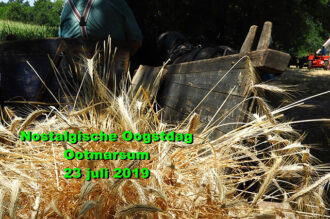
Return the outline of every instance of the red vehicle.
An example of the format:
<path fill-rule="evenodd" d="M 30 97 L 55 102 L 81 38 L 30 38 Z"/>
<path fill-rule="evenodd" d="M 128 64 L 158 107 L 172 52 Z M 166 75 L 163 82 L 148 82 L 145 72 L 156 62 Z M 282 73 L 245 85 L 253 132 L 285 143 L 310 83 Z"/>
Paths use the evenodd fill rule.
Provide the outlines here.
<path fill-rule="evenodd" d="M 324 68 L 325 70 L 329 70 L 330 66 L 329 65 L 329 56 L 325 55 L 318 55 L 310 54 L 308 57 L 308 69 L 315 68 Z"/>

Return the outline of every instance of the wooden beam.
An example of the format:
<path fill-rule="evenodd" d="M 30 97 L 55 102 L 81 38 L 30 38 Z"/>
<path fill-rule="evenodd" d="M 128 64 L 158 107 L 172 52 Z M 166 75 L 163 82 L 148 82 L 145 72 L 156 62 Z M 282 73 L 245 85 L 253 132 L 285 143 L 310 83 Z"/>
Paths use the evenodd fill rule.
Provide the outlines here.
<path fill-rule="evenodd" d="M 271 35 L 272 29 L 272 22 L 268 21 L 267 20 L 264 24 L 262 32 L 258 43 L 257 50 L 261 50 L 268 49 L 268 48 L 270 44 Z"/>
<path fill-rule="evenodd" d="M 213 87 L 215 83 L 219 81 L 227 71 L 218 70 L 220 71 L 204 72 L 204 74 L 197 73 L 177 74 L 167 74 L 165 78 L 164 85 L 168 86 L 173 83 L 189 86 L 197 88 L 208 91 Z M 246 88 L 249 84 L 249 80 L 246 76 L 248 73 L 248 68 L 244 69 L 234 69 L 225 77 L 222 80 L 214 89 L 213 91 L 219 93 L 227 94 L 233 87 L 233 85 L 236 85 L 236 89 L 231 94 L 234 95 L 244 97 L 246 94 Z"/>
<path fill-rule="evenodd" d="M 189 85 L 197 88 L 209 90 L 214 84 L 217 81 L 225 74 L 232 65 L 234 63 L 238 61 L 242 55 L 235 55 L 227 56 L 211 59 L 184 63 L 166 66 L 167 72 L 164 81 L 165 87 L 170 85 L 172 83 L 177 83 Z M 286 70 L 290 58 L 290 54 L 274 50 L 268 49 L 266 50 L 254 51 L 247 54 L 250 58 L 254 67 L 267 73 L 280 73 Z M 247 62 L 242 60 L 231 72 L 213 91 L 221 93 L 227 92 L 231 89 L 231 85 L 235 82 L 237 86 L 232 95 L 245 96 L 248 81 L 246 77 L 248 69 Z M 135 93 L 139 88 L 141 84 L 145 90 L 149 90 L 157 76 L 161 68 L 161 67 L 140 66 L 140 67 L 133 78 L 131 90 Z"/>
<path fill-rule="evenodd" d="M 252 26 L 251 26 L 248 33 L 242 46 L 240 50 L 240 54 L 244 54 L 250 52 L 254 41 L 256 32 L 257 31 L 257 27 L 258 26 L 254 25 Z"/>
<path fill-rule="evenodd" d="M 188 62 L 177 64 L 169 65 L 165 67 L 167 70 L 169 75 L 170 74 L 176 74 L 197 73 L 203 73 L 208 71 L 229 70 L 240 58 L 236 53 L 235 55 L 231 55 L 201 60 Z M 246 62 L 244 61 L 240 61 L 242 62 L 236 64 L 235 69 L 245 69 L 246 67 Z"/>
<path fill-rule="evenodd" d="M 290 55 L 286 53 L 279 51 L 270 49 L 266 49 L 264 50 L 254 51 L 250 53 L 247 54 L 250 58 L 252 62 L 252 65 L 259 70 L 263 71 L 265 73 L 272 73 L 276 74 L 277 73 L 281 73 L 287 69 L 288 64 L 290 60 Z"/>
<path fill-rule="evenodd" d="M 162 67 L 156 67 L 146 66 L 140 65 L 134 76 L 132 80 L 132 85 L 131 83 L 130 91 L 133 96 L 136 94 L 140 87 L 141 85 L 144 89 L 144 90 L 148 92 L 148 91 L 152 85 L 154 80 L 155 80 L 161 68 Z"/>

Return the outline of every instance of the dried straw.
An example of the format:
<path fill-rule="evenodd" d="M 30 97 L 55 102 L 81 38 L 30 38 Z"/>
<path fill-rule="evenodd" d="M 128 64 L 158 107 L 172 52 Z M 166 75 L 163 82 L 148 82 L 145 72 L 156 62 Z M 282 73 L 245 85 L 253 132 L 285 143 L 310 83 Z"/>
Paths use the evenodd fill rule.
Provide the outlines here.
<path fill-rule="evenodd" d="M 255 97 L 262 105 L 263 111 L 250 116 L 251 120 L 226 134 L 215 139 L 209 139 L 210 134 L 215 130 L 215 123 L 211 123 L 204 131 L 199 132 L 200 116 L 193 113 L 176 127 L 161 120 L 161 110 L 155 107 L 156 90 L 152 89 L 142 95 L 130 95 L 124 86 L 116 96 L 107 86 L 113 67 L 111 48 L 107 45 L 103 59 L 105 63 L 99 65 L 99 60 L 89 61 L 89 67 L 81 66 L 81 70 L 90 72 L 83 74 L 76 84 L 63 85 L 63 90 L 72 89 L 71 93 L 79 92 L 78 96 L 67 95 L 72 102 L 61 103 L 59 108 L 54 108 L 35 110 L 24 118 L 14 118 L 15 112 L 6 110 L 11 119 L 0 125 L 0 217 L 23 218 L 128 218 L 140 217 L 161 218 L 221 218 L 262 217 L 259 207 L 261 202 L 275 201 L 283 203 L 283 212 L 290 212 L 296 217 L 326 217 L 326 202 L 322 198 L 324 187 L 329 181 L 329 174 L 323 175 L 323 171 L 329 171 L 329 166 L 316 166 L 309 152 L 309 146 L 301 144 L 302 138 L 286 123 L 281 122 L 279 113 L 301 102 L 273 111 L 259 97 Z M 159 141 L 148 144 L 134 141 L 130 142 L 124 141 L 120 138 L 117 142 L 79 142 L 75 144 L 60 142 L 18 142 L 20 131 L 30 131 L 34 133 L 48 133 L 52 131 L 57 133 L 70 132 L 96 133 L 102 130 L 107 133 L 121 133 L 127 130 L 137 133 L 157 133 L 175 130 L 180 133 L 193 132 L 195 141 L 192 145 Z M 108 161 L 66 160 L 63 155 L 66 148 L 76 151 L 121 152 L 132 152 L 141 151 L 150 153 L 150 160 L 140 161 L 118 160 Z M 87 182 L 83 179 L 64 179 L 64 168 L 79 168 L 85 172 L 87 167 L 96 170 L 107 168 L 112 171 L 110 179 L 99 179 Z M 113 168 L 147 168 L 152 173 L 148 179 L 113 179 Z M 262 85 L 251 84 L 251 89 L 266 88 L 280 92 L 282 90 Z M 274 216 L 283 217 L 282 212 L 273 208 L 266 212 Z M 162 77 L 158 76 L 154 84 L 158 86 Z M 58 79 L 70 76 L 58 75 Z"/>

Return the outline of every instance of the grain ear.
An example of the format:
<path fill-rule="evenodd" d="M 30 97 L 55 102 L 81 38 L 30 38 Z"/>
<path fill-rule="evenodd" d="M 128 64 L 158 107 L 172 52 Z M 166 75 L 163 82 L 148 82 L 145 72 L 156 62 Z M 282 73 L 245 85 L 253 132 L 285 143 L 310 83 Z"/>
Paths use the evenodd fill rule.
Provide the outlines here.
<path fill-rule="evenodd" d="M 79 218 L 83 216 L 84 216 L 85 213 L 90 210 L 96 207 L 97 205 L 98 204 L 94 201 L 86 201 L 82 206 L 79 212 L 78 217 Z"/>
<path fill-rule="evenodd" d="M 63 215 L 59 209 L 57 204 L 57 200 L 53 199 L 52 200 L 49 205 L 48 207 L 54 211 L 59 217 L 63 218 Z"/>
<path fill-rule="evenodd" d="M 18 132 L 19 133 L 24 130 L 39 116 L 45 113 L 47 113 L 47 111 L 45 110 L 36 110 L 27 117 L 22 124 Z"/>
<path fill-rule="evenodd" d="M 195 134 L 197 130 L 198 126 L 200 122 L 200 115 L 199 115 L 195 113 L 194 114 L 192 117 L 192 118 L 189 123 L 188 128 L 189 126 L 188 131 L 188 133 Z"/>
<path fill-rule="evenodd" d="M 0 219 L 3 219 L 4 217 L 4 209 L 5 211 L 4 206 L 4 198 L 5 194 L 4 190 L 0 189 Z"/>
<path fill-rule="evenodd" d="M 84 199 L 85 197 L 89 195 L 90 191 L 91 192 L 95 185 L 95 183 L 88 181 L 89 182 L 85 182 L 81 189 L 79 197 L 80 200 Z"/>
<path fill-rule="evenodd" d="M 163 212 L 163 210 L 151 205 L 147 205 L 137 204 L 139 205 L 134 205 L 123 209 L 117 212 L 116 217 L 124 217 L 124 218 L 133 214 L 138 213 L 159 212 Z"/>
<path fill-rule="evenodd" d="M 11 192 L 9 208 L 9 214 L 11 219 L 15 219 L 16 217 L 17 206 L 19 198 L 20 186 L 20 181 L 18 180 L 14 180 L 11 186 Z"/>

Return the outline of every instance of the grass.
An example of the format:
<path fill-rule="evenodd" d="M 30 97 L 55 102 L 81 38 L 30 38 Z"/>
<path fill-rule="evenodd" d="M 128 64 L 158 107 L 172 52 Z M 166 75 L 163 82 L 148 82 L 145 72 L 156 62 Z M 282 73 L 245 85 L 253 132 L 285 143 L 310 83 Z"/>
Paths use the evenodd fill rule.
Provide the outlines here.
<path fill-rule="evenodd" d="M 251 218 L 262 215 L 276 215 L 284 218 L 289 216 L 319 218 L 326 217 L 326 202 L 323 197 L 324 190 L 330 178 L 329 166 L 319 165 L 317 160 L 309 152 L 310 147 L 301 143 L 303 137 L 292 129 L 289 122 L 280 121 L 282 111 L 295 106 L 295 104 L 272 112 L 265 106 L 267 116 L 261 112 L 249 115 L 251 120 L 239 128 L 215 139 L 208 139 L 210 133 L 215 127 L 201 131 L 198 115 L 192 114 L 182 125 L 169 124 L 161 120 L 161 109 L 157 110 L 154 98 L 156 90 L 162 77 L 162 71 L 154 82 L 153 90 L 139 89 L 138 94 L 122 88 L 116 95 L 108 88 L 112 68 L 111 55 L 105 56 L 104 71 L 99 71 L 100 65 L 96 55 L 94 60 L 85 61 L 86 67 L 82 66 L 78 82 L 66 87 L 63 82 L 61 87 L 66 95 L 59 108 L 50 107 L 31 111 L 26 118 L 18 117 L 13 109 L 5 108 L 3 112 L 5 118 L 0 126 L 0 216 L 15 218 L 140 218 Z M 137 133 L 157 133 L 174 130 L 181 133 L 193 132 L 195 141 L 192 145 L 167 142 L 154 142 L 150 144 L 123 141 L 99 143 L 95 142 L 80 142 L 76 145 L 63 142 L 56 143 L 46 142 L 23 142 L 19 140 L 19 130 L 42 133 L 71 131 L 78 132 L 96 133 L 102 130 L 109 133 L 121 133 L 127 130 Z M 111 179 L 87 182 L 82 179 L 63 179 L 64 168 L 90 168 L 96 171 L 100 168 L 147 168 L 151 170 L 151 176 L 147 179 Z M 63 155 L 66 147 L 77 151 L 141 151 L 150 153 L 152 159 L 145 161 L 110 161 L 66 160 Z M 58 73 L 57 77 L 62 81 L 71 75 Z M 267 86 L 257 85 L 249 89 L 267 88 Z M 257 100 L 262 104 L 262 98 Z"/>
<path fill-rule="evenodd" d="M 5 40 L 6 36 L 12 34 L 16 36 L 17 40 L 26 40 L 39 39 L 51 37 L 56 37 L 58 33 L 58 28 L 56 27 L 42 26 L 36 25 L 26 24 L 19 22 L 0 20 L 0 40 Z"/>

